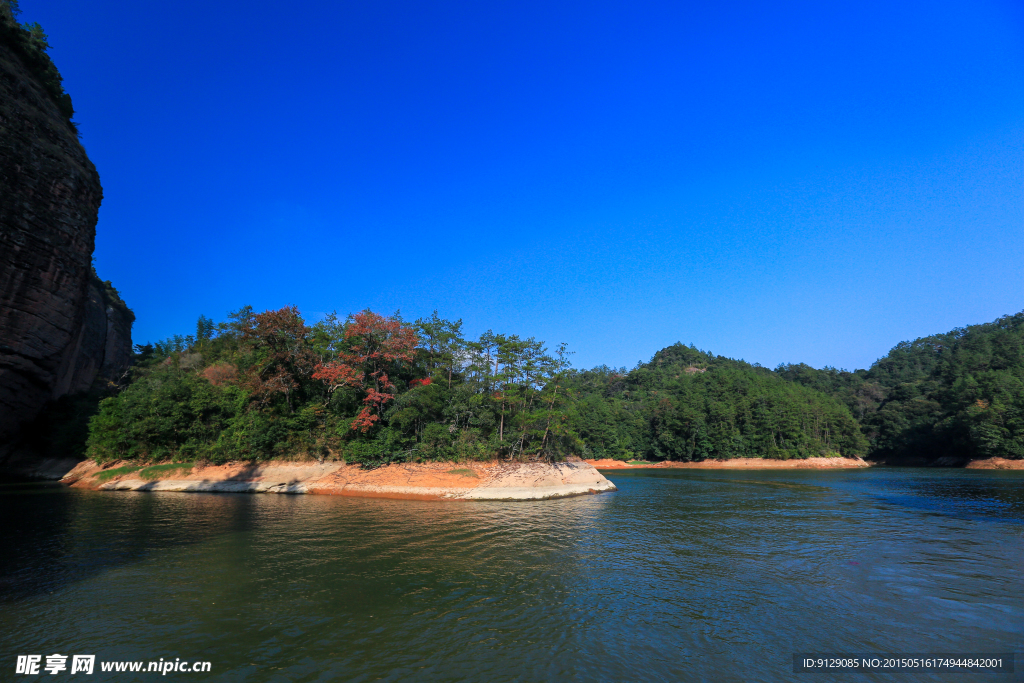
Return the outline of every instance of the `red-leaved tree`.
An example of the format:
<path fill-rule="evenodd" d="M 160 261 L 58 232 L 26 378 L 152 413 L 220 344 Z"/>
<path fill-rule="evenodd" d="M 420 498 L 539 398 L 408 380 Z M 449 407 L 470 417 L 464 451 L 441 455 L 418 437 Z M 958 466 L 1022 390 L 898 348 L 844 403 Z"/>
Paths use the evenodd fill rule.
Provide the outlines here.
<path fill-rule="evenodd" d="M 395 398 L 395 386 L 387 374 L 394 371 L 401 362 L 412 362 L 418 341 L 414 332 L 396 316 L 386 318 L 367 310 L 351 316 L 344 333 L 348 348 L 340 352 L 338 360 L 318 365 L 311 377 L 324 381 L 330 394 L 340 387 L 347 386 L 365 392 L 362 407 L 351 427 L 365 432 L 379 422 L 385 404 Z"/>
<path fill-rule="evenodd" d="M 253 364 L 247 374 L 245 384 L 250 390 L 254 399 L 265 405 L 275 393 L 284 393 L 290 410 L 292 405 L 291 394 L 298 388 L 301 379 L 309 376 L 318 359 L 307 343 L 308 329 L 305 325 L 296 306 L 287 306 L 279 310 L 253 314 L 250 309 L 245 309 L 237 324 L 241 333 L 241 342 L 253 352 Z"/>

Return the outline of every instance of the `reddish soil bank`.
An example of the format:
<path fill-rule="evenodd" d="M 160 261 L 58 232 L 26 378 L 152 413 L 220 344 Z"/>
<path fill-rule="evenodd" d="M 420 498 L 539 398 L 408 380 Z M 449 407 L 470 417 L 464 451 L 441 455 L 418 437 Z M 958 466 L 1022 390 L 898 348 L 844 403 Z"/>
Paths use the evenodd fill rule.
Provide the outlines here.
<path fill-rule="evenodd" d="M 697 462 L 668 462 L 633 464 L 607 459 L 584 461 L 599 469 L 653 468 L 686 469 L 739 469 L 743 470 L 764 469 L 831 469 L 864 468 L 870 465 L 860 458 L 836 458 L 814 457 L 805 459 L 775 460 L 756 458 L 739 458 L 727 460 L 709 460 Z"/>
<path fill-rule="evenodd" d="M 1013 470 L 1024 470 L 1024 460 L 1019 459 L 1013 460 L 997 457 L 992 458 L 973 460 L 964 465 L 968 469 L 990 469 Z"/>

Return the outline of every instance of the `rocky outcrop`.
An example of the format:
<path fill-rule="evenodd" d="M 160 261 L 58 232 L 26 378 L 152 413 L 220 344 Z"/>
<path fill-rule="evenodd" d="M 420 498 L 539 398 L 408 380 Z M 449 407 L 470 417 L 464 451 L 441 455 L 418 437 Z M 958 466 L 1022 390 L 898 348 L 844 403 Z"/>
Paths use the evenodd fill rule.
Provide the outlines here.
<path fill-rule="evenodd" d="M 48 400 L 89 388 L 99 377 L 115 378 L 126 370 L 131 354 L 130 332 L 133 316 L 93 274 L 91 264 L 102 189 L 97 172 L 80 143 L 72 125 L 26 63 L 23 55 L 9 39 L 0 35 L 0 446 L 9 441 L 21 425 L 34 417 Z"/>
<path fill-rule="evenodd" d="M 104 469 L 94 461 L 84 461 L 63 476 L 62 481 L 77 487 L 100 490 L 316 494 L 399 499 L 453 501 L 487 500 L 492 501 L 548 500 L 617 490 L 614 484 L 585 462 L 531 463 L 477 462 L 461 463 L 440 462 L 393 464 L 373 469 L 339 463 L 296 462 L 278 461 L 202 466 L 186 464 L 149 467 L 128 464 Z"/>
<path fill-rule="evenodd" d="M 991 469 L 1014 470 L 1024 470 L 1024 460 L 1018 459 L 1013 460 L 997 457 L 980 459 L 970 461 L 964 466 L 968 469 Z"/>

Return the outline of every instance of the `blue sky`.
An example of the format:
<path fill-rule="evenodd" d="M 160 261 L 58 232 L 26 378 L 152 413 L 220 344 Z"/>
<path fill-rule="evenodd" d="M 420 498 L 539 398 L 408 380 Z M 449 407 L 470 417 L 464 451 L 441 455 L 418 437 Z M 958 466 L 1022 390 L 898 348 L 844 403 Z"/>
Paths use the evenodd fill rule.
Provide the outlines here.
<path fill-rule="evenodd" d="M 1024 7 L 1016 2 L 685 3 L 681 2 L 215 2 L 190 12 L 188 6 L 120 1 L 22 0 L 22 20 L 42 23 L 77 112 L 83 143 L 99 170 L 105 191 L 97 236 L 96 264 L 137 313 L 136 342 L 190 332 L 199 313 L 218 319 L 246 303 L 262 310 L 295 303 L 311 319 L 327 311 L 400 310 L 408 320 L 439 310 L 475 335 L 489 328 L 571 345 L 576 366 L 632 365 L 675 341 L 773 367 L 782 361 L 864 368 L 898 342 L 1024 310 Z"/>

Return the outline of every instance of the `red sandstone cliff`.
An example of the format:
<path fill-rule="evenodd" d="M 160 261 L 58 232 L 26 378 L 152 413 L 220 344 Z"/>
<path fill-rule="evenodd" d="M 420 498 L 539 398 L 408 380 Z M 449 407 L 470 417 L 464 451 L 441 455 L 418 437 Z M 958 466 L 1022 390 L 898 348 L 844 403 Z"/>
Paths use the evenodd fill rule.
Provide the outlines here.
<path fill-rule="evenodd" d="M 111 297 L 93 276 L 91 266 L 98 210 L 103 195 L 99 177 L 68 120 L 9 37 L 0 34 L 0 450 L 26 421 L 34 417 L 47 400 L 89 388 L 97 378 L 115 378 L 127 368 L 131 351 L 131 313 Z"/>

